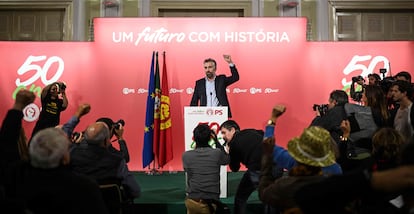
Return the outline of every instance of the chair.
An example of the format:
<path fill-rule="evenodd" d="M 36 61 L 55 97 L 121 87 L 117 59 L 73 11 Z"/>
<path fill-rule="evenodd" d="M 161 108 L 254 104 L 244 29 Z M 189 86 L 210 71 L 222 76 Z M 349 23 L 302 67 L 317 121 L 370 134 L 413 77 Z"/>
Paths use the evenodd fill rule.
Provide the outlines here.
<path fill-rule="evenodd" d="M 110 214 L 122 214 L 122 207 L 123 199 L 121 189 L 119 185 L 117 184 L 101 184 L 103 185 L 99 185 L 105 204 Z"/>
<path fill-rule="evenodd" d="M 292 207 L 294 208 L 289 208 L 284 211 L 283 210 L 283 214 L 303 214 L 302 210 L 301 209 L 297 207 Z"/>

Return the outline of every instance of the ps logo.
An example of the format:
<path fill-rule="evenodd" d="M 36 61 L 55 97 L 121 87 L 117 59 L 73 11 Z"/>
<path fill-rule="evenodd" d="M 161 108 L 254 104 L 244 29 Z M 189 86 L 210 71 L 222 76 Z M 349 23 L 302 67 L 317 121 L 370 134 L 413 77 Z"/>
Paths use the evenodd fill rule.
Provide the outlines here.
<path fill-rule="evenodd" d="M 223 115 L 223 110 L 218 110 L 220 109 L 214 110 L 210 108 L 206 110 L 206 114 L 210 116 L 213 115 Z"/>
<path fill-rule="evenodd" d="M 223 115 L 223 111 L 221 110 L 215 110 L 214 113 L 214 115 Z"/>
<path fill-rule="evenodd" d="M 209 115 L 213 115 L 213 109 L 210 109 L 210 108 L 206 110 L 206 114 Z"/>

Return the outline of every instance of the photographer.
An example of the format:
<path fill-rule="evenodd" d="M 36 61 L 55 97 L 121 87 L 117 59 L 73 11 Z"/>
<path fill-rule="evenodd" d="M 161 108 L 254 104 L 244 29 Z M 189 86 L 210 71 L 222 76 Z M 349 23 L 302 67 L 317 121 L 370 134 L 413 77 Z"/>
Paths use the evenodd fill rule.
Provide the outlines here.
<path fill-rule="evenodd" d="M 126 142 L 123 137 L 123 136 L 125 121 L 121 119 L 116 122 L 115 122 L 111 119 L 106 117 L 102 117 L 95 121 L 98 122 L 103 122 L 108 126 L 110 133 L 110 139 L 112 139 L 114 135 L 116 136 L 116 140 L 111 140 L 111 142 L 117 141 L 119 145 L 119 150 L 112 146 L 112 144 L 108 147 L 109 151 L 119 154 L 125 159 L 126 163 L 130 162 L 130 158 Z"/>
<path fill-rule="evenodd" d="M 230 156 L 221 145 L 218 141 L 214 131 L 206 124 L 198 124 L 193 130 L 193 135 L 196 146 L 194 150 L 189 150 L 183 153 L 182 158 L 183 166 L 184 170 L 187 174 L 186 185 L 186 195 L 185 204 L 188 214 L 201 213 L 225 213 L 226 210 L 230 214 L 228 207 L 220 202 L 220 167 L 227 165 L 230 161 Z M 216 149 L 212 148 L 209 143 L 212 138 L 215 142 Z"/>
<path fill-rule="evenodd" d="M 66 110 L 68 104 L 68 100 L 65 92 L 66 88 L 66 84 L 62 82 L 55 82 L 48 85 L 43 88 L 41 95 L 41 106 L 42 106 L 39 118 L 32 132 L 32 137 L 39 131 L 46 128 L 53 127 L 57 126 L 60 121 L 60 115 L 62 111 Z"/>
<path fill-rule="evenodd" d="M 329 99 L 329 103 L 327 105 L 327 112 L 322 116 L 318 108 L 315 111 L 316 116 L 311 122 L 310 126 L 320 126 L 324 128 L 329 131 L 334 140 L 338 143 L 340 142 L 340 137 L 342 134 L 340 127 L 342 120 L 346 119 L 346 114 L 344 109 L 344 105 L 348 102 L 348 96 L 345 91 L 339 90 L 335 90 L 330 93 Z"/>
<path fill-rule="evenodd" d="M 378 74 L 374 73 L 370 73 L 372 74 L 368 74 L 368 85 L 375 85 L 379 86 L 381 82 L 381 78 Z"/>
<path fill-rule="evenodd" d="M 357 77 L 352 77 L 352 82 L 350 88 L 350 95 L 353 100 L 357 102 L 360 102 L 361 100 L 364 87 L 365 87 L 364 82 L 365 81 L 363 77 L 361 76 L 355 76 Z M 360 91 L 355 91 L 355 83 L 356 83 L 362 87 L 362 90 Z"/>

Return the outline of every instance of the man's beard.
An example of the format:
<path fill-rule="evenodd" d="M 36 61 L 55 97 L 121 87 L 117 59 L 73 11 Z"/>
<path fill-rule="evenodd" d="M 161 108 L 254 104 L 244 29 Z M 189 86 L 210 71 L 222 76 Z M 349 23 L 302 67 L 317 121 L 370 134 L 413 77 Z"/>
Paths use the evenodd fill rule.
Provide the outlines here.
<path fill-rule="evenodd" d="M 214 76 L 215 75 L 211 72 L 207 72 L 206 74 L 207 78 L 212 79 Z"/>

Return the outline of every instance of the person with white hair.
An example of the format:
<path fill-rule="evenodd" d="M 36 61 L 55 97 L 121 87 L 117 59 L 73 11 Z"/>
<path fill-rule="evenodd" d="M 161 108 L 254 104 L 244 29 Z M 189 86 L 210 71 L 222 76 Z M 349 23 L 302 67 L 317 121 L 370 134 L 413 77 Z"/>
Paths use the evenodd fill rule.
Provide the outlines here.
<path fill-rule="evenodd" d="M 70 141 L 62 130 L 57 128 L 46 128 L 35 134 L 31 141 L 29 148 L 29 152 L 30 162 L 19 164 L 7 175 L 6 184 L 6 197 L 14 199 L 24 205 L 25 212 L 36 213 L 94 213 L 98 214 L 107 212 L 98 184 L 88 177 L 74 174 L 67 166 L 70 161 L 69 149 Z M 23 208 L 15 206 L 16 211 Z"/>

